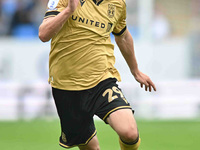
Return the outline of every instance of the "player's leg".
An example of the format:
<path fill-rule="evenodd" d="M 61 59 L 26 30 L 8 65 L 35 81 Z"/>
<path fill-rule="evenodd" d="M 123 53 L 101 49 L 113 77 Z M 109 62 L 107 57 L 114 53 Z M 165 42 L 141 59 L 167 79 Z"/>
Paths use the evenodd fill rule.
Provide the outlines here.
<path fill-rule="evenodd" d="M 137 150 L 139 146 L 140 142 L 136 121 L 135 121 L 131 107 L 127 100 L 125 98 L 121 90 L 116 83 L 117 79 L 110 78 L 100 83 L 96 90 L 97 91 L 96 95 L 98 95 L 96 102 L 97 111 L 95 113 L 98 117 L 105 121 L 105 123 L 109 123 L 112 128 L 117 132 L 120 138 L 120 142 L 121 150 Z"/>
<path fill-rule="evenodd" d="M 84 145 L 86 146 L 80 146 L 80 149 L 82 150 L 86 149 L 91 150 L 99 150 L 99 145 L 98 141 L 96 137 L 96 131 L 93 119 L 93 114 L 90 114 L 90 112 L 88 106 L 90 106 L 91 105 L 86 105 L 89 92 L 85 91 L 69 91 L 52 88 L 53 92 L 53 95 L 60 120 L 61 124 L 61 129 L 62 131 L 59 142 L 60 146 L 61 146 L 65 148 L 69 148 L 75 146 Z"/>
<path fill-rule="evenodd" d="M 82 150 L 100 150 L 99 143 L 97 137 L 98 136 L 94 136 L 88 144 L 83 146 L 79 146 L 79 149 Z"/>
<path fill-rule="evenodd" d="M 112 128 L 116 131 L 119 136 L 120 140 L 120 144 L 121 150 L 137 150 L 140 144 L 139 134 L 138 132 L 137 125 L 135 120 L 131 109 L 120 109 L 110 114 L 106 121 L 107 121 Z"/>

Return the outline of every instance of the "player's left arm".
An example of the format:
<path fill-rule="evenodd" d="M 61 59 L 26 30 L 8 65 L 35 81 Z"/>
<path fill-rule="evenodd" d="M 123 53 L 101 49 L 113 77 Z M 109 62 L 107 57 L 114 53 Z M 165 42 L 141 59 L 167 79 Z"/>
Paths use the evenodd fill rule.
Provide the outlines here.
<path fill-rule="evenodd" d="M 153 87 L 154 91 L 156 91 L 156 88 L 154 84 L 148 76 L 140 71 L 138 68 L 137 60 L 136 59 L 134 50 L 134 46 L 133 39 L 127 28 L 126 31 L 124 31 L 123 35 L 119 36 L 116 36 L 115 34 L 115 40 L 120 50 L 128 65 L 132 74 L 135 78 L 141 85 L 142 88 L 144 84 L 145 86 L 145 87 L 146 92 L 149 88 L 150 93 Z"/>

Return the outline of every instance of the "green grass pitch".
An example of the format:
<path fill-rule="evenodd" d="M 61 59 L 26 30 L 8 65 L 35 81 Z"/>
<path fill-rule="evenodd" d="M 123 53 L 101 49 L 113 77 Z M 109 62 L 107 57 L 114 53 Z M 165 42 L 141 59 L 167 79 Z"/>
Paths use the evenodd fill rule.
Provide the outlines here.
<path fill-rule="evenodd" d="M 200 150 L 200 121 L 138 121 L 138 126 L 142 142 L 139 150 Z M 58 138 L 60 133 L 59 120 L 50 121 L 38 120 L 33 121 L 29 121 L 5 122 L 0 122 L 0 150 L 65 150 L 58 145 Z M 118 137 L 114 131 L 107 125 L 106 125 L 101 121 L 96 121 L 97 135 L 99 139 L 101 150 L 120 150 L 118 142 Z M 78 148 L 72 148 L 72 150 L 78 150 Z"/>

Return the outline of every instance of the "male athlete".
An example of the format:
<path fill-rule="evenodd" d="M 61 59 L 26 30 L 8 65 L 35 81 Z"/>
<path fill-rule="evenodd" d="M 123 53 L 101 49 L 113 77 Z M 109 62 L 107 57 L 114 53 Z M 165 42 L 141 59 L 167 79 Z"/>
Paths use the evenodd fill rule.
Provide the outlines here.
<path fill-rule="evenodd" d="M 100 150 L 93 119 L 93 116 L 96 115 L 109 125 L 118 133 L 121 150 L 137 150 L 140 144 L 140 140 L 136 122 L 134 118 L 132 109 L 122 93 L 116 82 L 120 80 L 120 76 L 114 65 L 115 61 L 114 52 L 114 47 L 110 39 L 110 33 L 114 34 L 116 42 L 132 73 L 135 78 L 142 86 L 145 85 L 145 90 L 151 92 L 152 88 L 156 90 L 155 86 L 148 76 L 139 71 L 134 52 L 133 39 L 126 26 L 126 5 L 124 0 L 49 0 L 47 11 L 45 15 L 44 20 L 39 29 L 39 37 L 44 43 L 52 39 L 49 60 L 49 81 L 52 87 L 53 95 L 61 123 L 61 128 L 60 145 L 65 148 L 70 148 L 74 146 L 78 146 L 80 150 Z"/>

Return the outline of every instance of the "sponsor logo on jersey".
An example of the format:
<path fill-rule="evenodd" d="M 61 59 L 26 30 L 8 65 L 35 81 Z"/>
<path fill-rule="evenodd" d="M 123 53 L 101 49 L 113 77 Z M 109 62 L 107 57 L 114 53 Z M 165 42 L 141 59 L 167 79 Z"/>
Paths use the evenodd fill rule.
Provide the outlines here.
<path fill-rule="evenodd" d="M 108 9 L 107 13 L 108 11 L 108 16 L 111 18 L 113 18 L 115 14 L 115 5 L 111 4 L 108 4 Z"/>
<path fill-rule="evenodd" d="M 59 0 L 49 0 L 48 5 L 48 10 L 57 10 L 57 8 L 56 8 L 59 2 Z"/>
<path fill-rule="evenodd" d="M 106 28 L 106 23 L 102 23 L 98 21 L 96 21 L 89 19 L 78 16 L 72 15 L 72 20 L 77 22 L 89 25 L 94 26 L 98 28 L 102 28 L 102 29 Z M 110 32 L 111 28 L 112 30 L 113 24 L 112 23 L 108 23 L 107 26 L 106 32 Z"/>
<path fill-rule="evenodd" d="M 100 23 L 100 22 L 89 19 L 84 18 L 77 16 L 72 15 L 72 20 L 82 23 L 97 27 L 101 28 L 105 28 L 105 24 L 104 23 Z"/>

